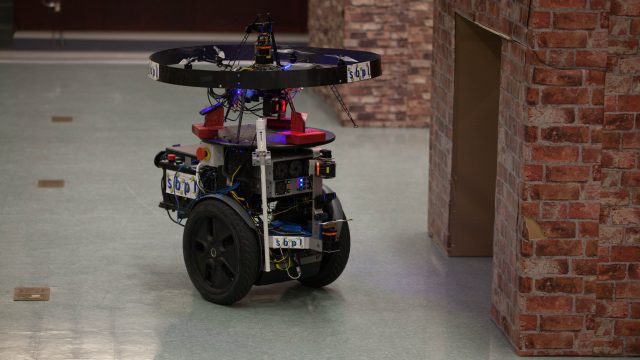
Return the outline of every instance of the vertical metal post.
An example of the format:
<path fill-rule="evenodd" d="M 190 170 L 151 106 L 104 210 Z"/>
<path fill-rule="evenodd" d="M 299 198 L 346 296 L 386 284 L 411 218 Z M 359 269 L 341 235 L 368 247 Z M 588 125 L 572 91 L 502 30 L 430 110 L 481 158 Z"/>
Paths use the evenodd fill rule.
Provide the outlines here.
<path fill-rule="evenodd" d="M 260 166 L 261 194 L 262 203 L 263 227 L 264 267 L 264 272 L 270 272 L 270 249 L 268 225 L 269 225 L 268 218 L 267 190 L 266 177 L 266 168 L 267 162 L 270 162 L 270 153 L 267 149 L 266 128 L 266 119 L 260 119 L 256 120 L 256 132 L 257 150 L 254 154 L 254 160 L 257 156 Z"/>
<path fill-rule="evenodd" d="M 315 239 L 320 239 L 320 241 L 316 242 L 316 246 L 314 250 L 322 252 L 322 241 L 321 226 L 320 223 L 324 221 L 316 218 L 324 213 L 323 212 L 321 205 L 315 200 L 322 197 L 323 193 L 323 179 L 315 174 L 315 170 L 316 164 L 319 160 L 321 148 L 319 147 L 313 147 L 313 159 L 309 163 L 309 173 L 312 174 L 313 187 L 312 198 L 312 237 Z"/>

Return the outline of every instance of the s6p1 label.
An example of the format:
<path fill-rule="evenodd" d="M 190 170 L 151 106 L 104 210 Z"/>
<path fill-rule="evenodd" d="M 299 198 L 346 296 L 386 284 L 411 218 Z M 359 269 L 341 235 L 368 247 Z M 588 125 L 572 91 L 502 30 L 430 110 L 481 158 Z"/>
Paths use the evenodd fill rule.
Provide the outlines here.
<path fill-rule="evenodd" d="M 148 67 L 148 77 L 154 80 L 159 80 L 159 64 L 155 62 L 151 61 L 150 60 Z"/>
<path fill-rule="evenodd" d="M 300 249 L 305 249 L 306 242 L 306 238 L 301 236 L 272 236 L 272 244 L 271 248 L 279 248 Z"/>
<path fill-rule="evenodd" d="M 165 185 L 165 192 L 169 194 L 173 194 L 179 196 L 194 199 L 197 197 L 197 185 L 196 180 L 194 175 L 187 174 L 170 170 L 166 170 Z"/>
<path fill-rule="evenodd" d="M 364 63 L 359 63 L 347 65 L 347 81 L 350 83 L 364 80 L 371 79 L 370 62 L 362 62 Z"/>

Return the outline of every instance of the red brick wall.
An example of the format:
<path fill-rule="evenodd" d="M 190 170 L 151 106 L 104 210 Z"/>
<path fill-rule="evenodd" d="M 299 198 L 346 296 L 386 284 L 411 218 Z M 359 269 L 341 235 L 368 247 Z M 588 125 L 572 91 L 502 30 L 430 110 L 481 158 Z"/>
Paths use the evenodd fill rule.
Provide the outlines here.
<path fill-rule="evenodd" d="M 501 74 L 501 92 L 499 110 L 498 154 L 496 179 L 494 237 L 494 251 L 493 255 L 494 271 L 492 286 L 492 317 L 500 326 L 513 343 L 517 342 L 519 334 L 518 290 L 528 285 L 518 280 L 518 264 L 515 260 L 518 253 L 521 233 L 519 229 L 519 201 L 522 178 L 523 146 L 525 139 L 524 125 L 526 121 L 524 84 L 526 80 L 525 61 L 525 48 L 517 42 L 503 43 Z"/>
<path fill-rule="evenodd" d="M 433 240 L 447 250 L 449 193 L 450 189 L 453 80 L 454 18 L 455 12 L 514 38 L 503 43 L 496 194 L 496 216 L 494 240 L 494 272 L 491 315 L 521 355 L 627 355 L 640 354 L 640 162 L 640 55 L 637 50 L 640 31 L 640 0 L 587 0 L 457 1 L 435 0 L 433 116 L 431 129 L 429 227 Z"/>
<path fill-rule="evenodd" d="M 344 0 L 308 0 L 308 6 L 309 10 L 308 23 L 310 44 L 313 46 L 319 46 L 337 48 L 343 46 L 344 32 Z"/>
<path fill-rule="evenodd" d="M 331 0 L 327 1 L 309 0 L 309 41 L 311 46 L 347 48 L 372 51 L 382 55 L 383 75 L 377 79 L 347 86 L 337 86 L 359 126 L 376 127 L 424 127 L 429 125 L 431 109 L 430 101 L 431 77 L 432 2 L 419 0 Z M 315 89 L 326 98 L 327 102 L 335 111 L 343 125 L 352 125 L 327 88 Z"/>
<path fill-rule="evenodd" d="M 598 246 L 596 321 L 596 338 L 594 351 L 600 354 L 640 354 L 640 158 L 640 54 L 638 50 L 638 41 L 640 34 L 640 1 L 617 1 L 610 3 L 608 44 L 609 50 L 607 59 L 608 71 L 606 76 L 601 168 L 602 178 L 600 218 L 600 240 Z"/>
<path fill-rule="evenodd" d="M 552 262 L 561 266 L 550 271 L 521 272 L 520 281 L 531 285 L 520 290 L 521 338 L 517 345 L 523 354 L 551 355 L 591 355 L 593 350 L 595 302 L 595 274 L 597 251 L 600 175 L 601 130 L 608 31 L 606 2 L 577 0 L 566 1 L 548 0 L 533 0 L 528 34 L 527 81 L 526 97 L 529 116 L 524 157 L 524 189 L 521 206 L 523 215 L 533 221 L 543 230 L 542 238 L 532 238 L 530 231 L 525 231 L 521 239 L 520 269 L 527 270 L 526 261 Z"/>
<path fill-rule="evenodd" d="M 524 46 L 514 43 L 503 45 L 498 148 L 498 157 L 495 230 L 494 243 L 494 270 L 492 296 L 492 316 L 514 344 L 518 342 L 519 335 L 517 266 L 516 259 L 519 235 L 518 212 L 522 174 L 522 145 L 525 139 L 524 124 L 526 120 L 525 103 L 525 53 Z M 449 247 L 448 234 L 451 169 L 453 106 L 454 46 L 455 12 L 468 18 L 520 40 L 524 42 L 526 14 L 524 2 L 511 2 L 505 7 L 498 1 L 478 2 L 472 7 L 470 2 L 464 1 L 436 0 L 434 21 L 433 104 L 433 118 L 430 137 L 429 224 L 430 237 L 446 252 Z"/>
<path fill-rule="evenodd" d="M 429 186 L 428 215 L 429 236 L 445 251 L 449 247 L 448 240 L 449 206 L 451 187 L 453 116 L 454 95 L 453 91 L 454 81 L 454 32 L 455 27 L 453 5 L 449 0 L 435 0 L 434 12 L 433 71 L 432 104 L 433 108 L 432 123 L 430 127 Z"/>

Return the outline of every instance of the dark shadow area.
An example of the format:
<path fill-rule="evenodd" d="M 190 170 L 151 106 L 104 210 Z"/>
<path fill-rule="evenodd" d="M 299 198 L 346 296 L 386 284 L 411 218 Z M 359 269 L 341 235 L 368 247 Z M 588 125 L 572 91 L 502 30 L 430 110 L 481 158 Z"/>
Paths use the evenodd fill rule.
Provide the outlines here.
<path fill-rule="evenodd" d="M 493 249 L 493 237 L 498 128 L 500 85 L 501 41 L 500 37 L 476 25 L 470 21 L 458 16 L 456 19 L 453 139 L 451 204 L 450 209 L 450 246 L 449 255 L 454 256 L 491 256 Z"/>

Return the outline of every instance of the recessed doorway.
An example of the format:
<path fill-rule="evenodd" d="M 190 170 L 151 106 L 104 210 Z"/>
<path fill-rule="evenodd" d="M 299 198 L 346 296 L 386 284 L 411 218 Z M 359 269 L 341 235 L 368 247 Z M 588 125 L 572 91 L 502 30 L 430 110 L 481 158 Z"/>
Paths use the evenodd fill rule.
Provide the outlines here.
<path fill-rule="evenodd" d="M 450 236 L 448 253 L 452 256 L 492 256 L 495 206 L 495 194 L 500 83 L 501 50 L 502 38 L 491 32 L 460 16 L 456 16 L 455 32 L 454 108 L 453 125 L 452 176 L 451 200 L 449 230 Z"/>

